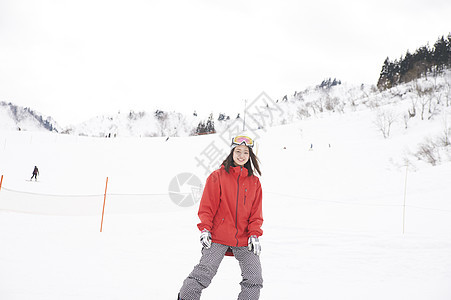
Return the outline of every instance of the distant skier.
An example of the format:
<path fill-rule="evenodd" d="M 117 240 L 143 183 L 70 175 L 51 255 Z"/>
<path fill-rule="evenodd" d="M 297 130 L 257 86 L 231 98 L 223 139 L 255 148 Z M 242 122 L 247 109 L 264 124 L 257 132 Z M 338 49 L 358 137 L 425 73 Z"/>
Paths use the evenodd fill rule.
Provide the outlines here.
<path fill-rule="evenodd" d="M 37 180 L 37 175 L 39 175 L 39 171 L 37 167 L 38 166 L 35 166 L 33 171 L 32 176 L 30 180 L 31 181 L 34 177 L 35 179 L 36 182 Z"/>
<path fill-rule="evenodd" d="M 241 291 L 237 299 L 255 300 L 259 299 L 261 289 L 263 285 L 262 272 L 259 255 L 261 251 L 259 239 L 263 232 L 261 226 L 263 222 L 262 211 L 262 191 L 259 179 L 254 172 L 261 174 L 257 158 L 252 149 L 254 143 L 252 139 L 246 136 L 237 136 L 232 140 L 231 151 L 218 170 L 214 171 L 207 179 L 201 200 L 198 213 L 200 220 L 198 227 L 201 232 L 200 241 L 202 245 L 202 256 L 199 263 L 184 281 L 177 299 L 186 300 L 199 300 L 203 289 L 208 287 L 216 273 L 224 255 L 233 255 L 239 262 L 242 278 Z"/>

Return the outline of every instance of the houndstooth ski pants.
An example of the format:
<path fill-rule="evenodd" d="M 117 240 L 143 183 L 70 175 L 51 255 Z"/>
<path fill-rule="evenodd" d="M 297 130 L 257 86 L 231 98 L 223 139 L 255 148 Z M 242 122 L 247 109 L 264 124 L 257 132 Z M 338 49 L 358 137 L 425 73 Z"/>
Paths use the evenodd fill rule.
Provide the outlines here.
<path fill-rule="evenodd" d="M 184 281 L 180 293 L 180 299 L 185 300 L 199 300 L 203 289 L 209 286 L 213 277 L 215 276 L 219 266 L 229 246 L 213 243 L 210 249 L 202 248 L 202 256 L 199 263 Z M 262 271 L 259 257 L 245 247 L 230 247 L 235 257 L 239 262 L 243 279 L 240 283 L 241 287 L 241 291 L 238 296 L 238 300 L 258 300 L 260 295 L 260 290 L 263 286 Z"/>

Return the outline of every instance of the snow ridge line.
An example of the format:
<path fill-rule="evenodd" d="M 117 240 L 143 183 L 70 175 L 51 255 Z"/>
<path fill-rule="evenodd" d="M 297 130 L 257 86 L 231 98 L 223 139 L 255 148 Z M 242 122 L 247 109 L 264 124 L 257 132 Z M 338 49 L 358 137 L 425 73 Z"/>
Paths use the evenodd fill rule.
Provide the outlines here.
<path fill-rule="evenodd" d="M 105 195 L 106 194 L 87 194 L 83 195 L 83 194 L 76 195 L 58 194 L 54 194 L 36 193 L 32 192 L 20 191 L 3 187 L 2 186 L 2 190 L 9 191 L 7 192 L 26 194 L 40 196 L 61 197 L 101 197 Z M 155 193 L 135 194 L 131 194 L 111 193 L 107 193 L 108 196 L 163 196 L 170 195 L 167 193 Z"/>
<path fill-rule="evenodd" d="M 291 195 L 267 191 L 264 193 L 267 193 L 295 199 L 312 201 L 325 202 L 343 204 L 347 205 L 360 206 L 364 206 L 385 207 L 403 207 L 404 205 L 402 204 L 381 204 L 369 203 L 367 204 L 363 203 L 347 202 L 335 200 L 319 199 L 318 198 L 304 197 L 295 195 Z M 405 205 L 406 208 L 407 207 L 415 208 L 419 209 L 430 210 L 446 212 L 450 212 L 451 214 L 451 210 L 442 209 L 436 208 L 424 207 L 413 205 Z"/>
<path fill-rule="evenodd" d="M 295 199 L 312 201 L 334 203 L 356 206 L 363 206 L 386 207 L 403 207 L 403 204 L 376 204 L 372 203 L 370 204 L 345 202 L 343 201 L 322 199 L 307 197 L 303 197 L 295 195 L 291 195 L 273 192 L 268 191 L 264 193 L 267 193 Z M 22 191 L 7 188 L 2 186 L 2 190 L 8 191 L 8 192 L 24 194 L 39 196 L 60 197 L 77 197 L 81 198 L 85 197 L 102 197 L 106 194 L 81 194 L 77 195 L 59 194 L 54 194 L 38 193 Z M 169 193 L 144 193 L 140 194 L 124 193 L 107 193 L 108 196 L 169 196 Z M 451 213 L 451 210 L 427 207 L 423 207 L 414 205 L 405 205 L 407 207 L 425 210 L 431 210 L 436 211 L 447 212 Z"/>

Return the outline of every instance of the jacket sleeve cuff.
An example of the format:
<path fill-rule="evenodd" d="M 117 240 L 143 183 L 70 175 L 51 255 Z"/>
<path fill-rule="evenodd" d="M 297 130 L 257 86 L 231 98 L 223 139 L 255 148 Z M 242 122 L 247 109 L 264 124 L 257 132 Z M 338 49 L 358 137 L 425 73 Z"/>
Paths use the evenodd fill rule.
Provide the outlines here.
<path fill-rule="evenodd" d="M 203 231 L 201 230 L 206 229 L 211 232 L 211 226 L 208 225 L 204 223 L 199 223 L 197 226 L 200 231 Z"/>
<path fill-rule="evenodd" d="M 263 233 L 264 232 L 260 229 L 261 230 L 257 230 L 251 231 L 249 232 L 248 237 L 252 236 L 253 235 L 258 236 L 256 237 L 260 237 Z"/>

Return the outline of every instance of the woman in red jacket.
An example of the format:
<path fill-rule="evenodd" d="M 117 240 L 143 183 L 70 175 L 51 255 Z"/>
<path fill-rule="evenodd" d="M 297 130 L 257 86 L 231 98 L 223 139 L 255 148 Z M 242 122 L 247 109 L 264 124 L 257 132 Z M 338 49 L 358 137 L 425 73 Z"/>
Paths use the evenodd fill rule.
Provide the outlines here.
<path fill-rule="evenodd" d="M 254 175 L 254 170 L 261 176 L 258 159 L 252 150 L 254 143 L 252 139 L 246 136 L 238 136 L 233 138 L 231 151 L 218 170 L 214 171 L 207 179 L 201 200 L 198 215 L 201 222 L 197 225 L 201 233 L 200 240 L 203 247 L 201 259 L 199 263 L 185 280 L 179 294 L 178 299 L 185 300 L 198 300 L 204 288 L 208 287 L 218 268 L 224 256 L 228 253 L 234 256 L 239 262 L 243 279 L 240 284 L 242 289 L 237 299 L 250 300 L 259 299 L 260 291 L 263 282 L 261 266 L 259 257 L 261 249 L 258 237 L 262 235 L 261 227 L 263 222 L 262 211 L 262 191 L 260 182 L 258 177 Z"/>

